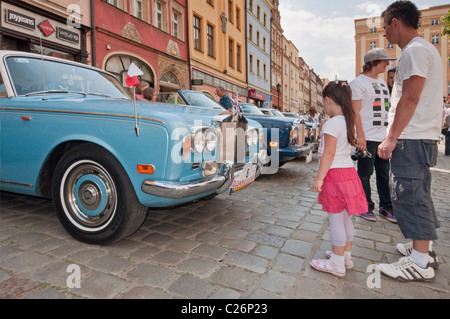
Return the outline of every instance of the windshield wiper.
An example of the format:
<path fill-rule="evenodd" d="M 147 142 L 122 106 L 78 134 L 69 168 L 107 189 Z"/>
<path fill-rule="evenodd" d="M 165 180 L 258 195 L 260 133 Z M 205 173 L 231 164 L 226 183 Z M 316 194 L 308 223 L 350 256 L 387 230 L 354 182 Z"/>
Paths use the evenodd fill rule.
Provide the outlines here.
<path fill-rule="evenodd" d="M 32 92 L 25 95 L 26 96 L 30 96 L 44 94 L 56 94 L 63 93 L 68 94 L 70 93 L 81 94 L 85 96 L 86 96 L 86 93 L 82 92 L 75 91 L 61 90 L 45 90 L 47 91 L 42 91 Z"/>
<path fill-rule="evenodd" d="M 112 96 L 106 94 L 100 93 L 85 93 L 88 95 L 100 96 L 105 97 L 112 98 Z"/>

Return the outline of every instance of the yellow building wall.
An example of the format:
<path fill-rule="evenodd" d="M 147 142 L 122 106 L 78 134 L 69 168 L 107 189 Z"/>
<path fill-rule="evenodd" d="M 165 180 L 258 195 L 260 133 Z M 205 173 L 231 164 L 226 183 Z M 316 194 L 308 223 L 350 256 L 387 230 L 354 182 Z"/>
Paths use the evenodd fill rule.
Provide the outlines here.
<path fill-rule="evenodd" d="M 246 49 L 245 0 L 231 0 L 232 8 L 231 12 L 232 16 L 231 23 L 229 17 L 229 0 L 212 0 L 212 5 L 205 0 L 196 0 L 194 1 L 189 1 L 188 17 L 189 25 L 189 48 L 192 67 L 200 69 L 224 79 L 246 87 Z M 193 19 L 194 15 L 201 19 L 201 51 L 194 48 L 194 44 Z M 214 27 L 214 57 L 209 56 L 207 50 L 207 27 L 208 23 Z M 230 38 L 234 43 L 233 51 L 234 53 L 234 67 L 229 67 L 229 42 Z M 237 45 L 239 45 L 241 50 L 240 59 L 240 70 L 237 69 L 236 52 Z M 236 10 L 240 11 L 239 26 L 236 20 Z M 226 32 L 221 31 L 224 24 L 226 28 Z M 227 21 L 223 24 L 223 14 Z"/>

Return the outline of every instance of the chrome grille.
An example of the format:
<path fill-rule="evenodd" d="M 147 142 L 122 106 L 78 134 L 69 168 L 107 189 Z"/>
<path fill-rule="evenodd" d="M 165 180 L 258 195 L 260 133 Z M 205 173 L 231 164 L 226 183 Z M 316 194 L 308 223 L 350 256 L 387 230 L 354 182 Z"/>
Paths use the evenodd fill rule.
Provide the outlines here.
<path fill-rule="evenodd" d="M 239 122 L 222 122 L 221 125 L 221 150 L 222 152 L 220 160 L 222 161 L 233 161 L 237 165 L 246 163 L 246 158 L 249 154 L 247 142 L 247 134 L 248 124 Z"/>

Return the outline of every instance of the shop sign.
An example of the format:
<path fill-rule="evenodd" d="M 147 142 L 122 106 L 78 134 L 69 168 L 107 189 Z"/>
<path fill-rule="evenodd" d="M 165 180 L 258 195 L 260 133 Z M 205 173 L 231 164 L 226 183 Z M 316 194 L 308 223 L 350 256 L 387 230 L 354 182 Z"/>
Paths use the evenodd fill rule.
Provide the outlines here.
<path fill-rule="evenodd" d="M 63 28 L 59 27 L 57 27 L 57 32 L 56 34 L 57 38 L 62 40 L 70 42 L 75 44 L 79 44 L 80 40 L 80 38 L 79 34 Z"/>
<path fill-rule="evenodd" d="M 250 89 L 248 92 L 249 99 L 250 98 L 265 101 L 266 101 L 266 97 L 265 95 L 258 92 L 257 93 L 255 89 Z"/>
<path fill-rule="evenodd" d="M 191 85 L 203 85 L 203 80 L 201 79 L 192 79 L 191 81 Z"/>
<path fill-rule="evenodd" d="M 40 24 L 39 23 L 39 27 L 46 37 L 47 37 L 54 33 L 55 31 L 55 30 L 48 20 L 46 20 Z"/>
<path fill-rule="evenodd" d="M 35 30 L 36 20 L 32 17 L 30 17 L 21 13 L 19 13 L 9 9 L 7 9 L 6 12 L 6 22 L 12 24 L 25 28 L 32 30 Z"/>

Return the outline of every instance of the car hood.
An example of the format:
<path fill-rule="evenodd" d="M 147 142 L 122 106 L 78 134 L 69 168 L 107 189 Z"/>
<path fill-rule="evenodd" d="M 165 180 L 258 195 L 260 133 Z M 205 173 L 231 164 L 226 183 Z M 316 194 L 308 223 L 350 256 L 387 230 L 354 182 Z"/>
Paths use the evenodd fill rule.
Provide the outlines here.
<path fill-rule="evenodd" d="M 44 97 L 43 95 L 25 97 L 21 96 L 8 99 L 6 107 L 11 107 L 27 109 L 41 110 L 46 112 L 54 110 L 58 112 L 89 114 L 134 117 L 135 115 L 134 100 L 113 99 L 109 98 L 84 96 L 79 94 L 49 94 Z M 200 107 L 194 106 L 142 101 L 136 101 L 136 112 L 139 119 L 144 120 L 154 120 L 166 123 L 171 123 L 175 126 L 180 126 L 187 125 L 191 126 L 198 122 L 203 125 L 211 125 L 215 122 L 221 122 L 230 115 L 221 115 L 223 110 Z M 262 126 L 257 122 L 253 121 L 249 121 L 249 125 L 259 128 Z"/>
<path fill-rule="evenodd" d="M 58 112 L 79 113 L 83 113 L 87 114 L 91 113 L 108 115 L 131 116 L 135 116 L 134 100 L 128 100 L 93 97 L 85 97 L 81 95 L 73 94 L 68 94 L 60 95 L 52 94 L 45 97 L 42 96 L 16 97 L 9 99 L 8 106 L 20 107 L 27 109 L 46 110 L 57 110 Z M 200 120 L 208 122 L 204 124 L 210 124 L 212 118 L 219 114 L 221 110 L 208 109 L 192 106 L 136 101 L 136 110 L 138 118 L 150 118 L 162 121 L 169 119 L 177 114 L 187 122 L 192 123 L 196 120 Z"/>

